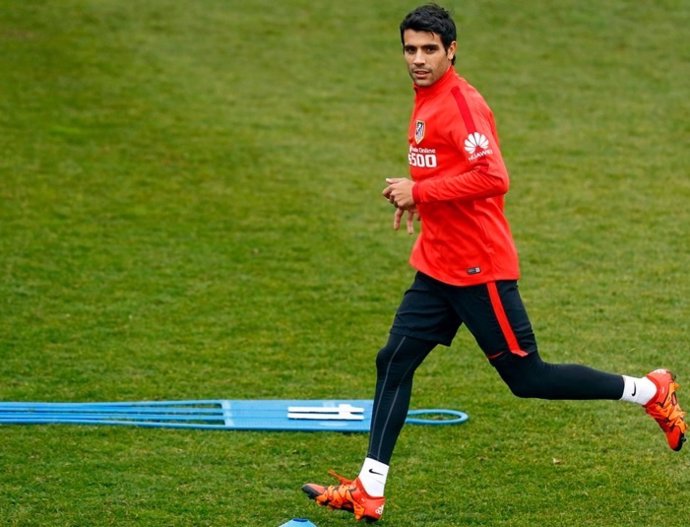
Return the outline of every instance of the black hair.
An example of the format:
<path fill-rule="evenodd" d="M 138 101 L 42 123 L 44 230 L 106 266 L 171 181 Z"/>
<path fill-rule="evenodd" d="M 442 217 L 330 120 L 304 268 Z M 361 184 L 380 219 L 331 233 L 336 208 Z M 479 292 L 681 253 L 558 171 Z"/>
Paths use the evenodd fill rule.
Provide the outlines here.
<path fill-rule="evenodd" d="M 404 45 L 404 32 L 408 29 L 433 33 L 438 34 L 445 49 L 447 50 L 452 42 L 457 40 L 457 33 L 456 26 L 449 12 L 441 6 L 432 3 L 417 7 L 404 18 L 400 25 L 400 36 L 402 44 Z M 453 56 L 452 62 L 454 65 L 455 59 Z"/>

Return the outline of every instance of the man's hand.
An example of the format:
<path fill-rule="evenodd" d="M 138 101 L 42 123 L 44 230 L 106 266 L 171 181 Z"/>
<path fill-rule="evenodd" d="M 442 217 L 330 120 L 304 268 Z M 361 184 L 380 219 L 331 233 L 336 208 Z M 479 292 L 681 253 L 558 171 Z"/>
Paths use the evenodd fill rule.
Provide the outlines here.
<path fill-rule="evenodd" d="M 411 235 L 414 234 L 414 220 L 416 216 L 418 220 L 419 218 L 418 211 L 414 207 L 406 211 L 400 208 L 396 208 L 394 215 L 393 226 L 394 230 L 399 230 L 401 222 L 402 217 L 407 211 L 407 216 L 406 223 L 407 233 Z"/>
<path fill-rule="evenodd" d="M 383 190 L 383 196 L 398 209 L 407 210 L 414 208 L 415 204 L 412 193 L 412 189 L 415 184 L 413 181 L 407 178 L 387 178 L 385 182 L 389 185 Z"/>

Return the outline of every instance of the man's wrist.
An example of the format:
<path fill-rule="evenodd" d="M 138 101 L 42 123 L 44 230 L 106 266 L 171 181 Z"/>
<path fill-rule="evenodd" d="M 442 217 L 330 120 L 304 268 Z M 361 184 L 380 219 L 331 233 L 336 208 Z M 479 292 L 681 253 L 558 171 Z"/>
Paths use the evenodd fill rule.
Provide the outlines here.
<path fill-rule="evenodd" d="M 415 182 L 412 187 L 412 191 L 411 192 L 413 200 L 415 204 L 420 203 L 422 200 L 420 185 L 419 184 Z"/>

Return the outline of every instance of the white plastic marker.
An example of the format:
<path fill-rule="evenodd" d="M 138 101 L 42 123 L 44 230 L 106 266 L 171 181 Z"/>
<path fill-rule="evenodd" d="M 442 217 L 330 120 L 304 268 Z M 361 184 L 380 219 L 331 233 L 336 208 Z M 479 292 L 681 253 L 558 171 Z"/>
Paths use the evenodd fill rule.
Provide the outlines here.
<path fill-rule="evenodd" d="M 364 407 L 357 407 L 353 406 L 348 403 L 342 403 L 335 407 L 313 406 L 292 406 L 288 407 L 288 419 L 319 420 L 347 420 L 360 421 L 364 420 Z"/>

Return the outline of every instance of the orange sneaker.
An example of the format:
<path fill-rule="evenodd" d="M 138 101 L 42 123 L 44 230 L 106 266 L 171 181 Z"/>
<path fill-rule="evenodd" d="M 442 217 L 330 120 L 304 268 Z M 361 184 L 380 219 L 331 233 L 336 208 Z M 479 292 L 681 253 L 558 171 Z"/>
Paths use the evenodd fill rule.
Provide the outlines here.
<path fill-rule="evenodd" d="M 301 489 L 320 506 L 327 506 L 333 509 L 340 509 L 354 513 L 355 518 L 358 522 L 363 519 L 368 522 L 378 521 L 382 516 L 386 497 L 372 497 L 368 495 L 357 478 L 353 481 L 343 477 L 332 471 L 328 473 L 340 480 L 340 485 L 332 485 L 327 487 L 311 483 L 305 484 Z"/>
<path fill-rule="evenodd" d="M 655 419 L 666 435 L 670 448 L 675 451 L 681 450 L 685 438 L 684 434 L 688 428 L 684 418 L 685 414 L 677 402 L 676 390 L 680 387 L 675 381 L 675 375 L 666 369 L 657 369 L 646 375 L 657 387 L 657 394 L 644 406 L 646 413 Z"/>

